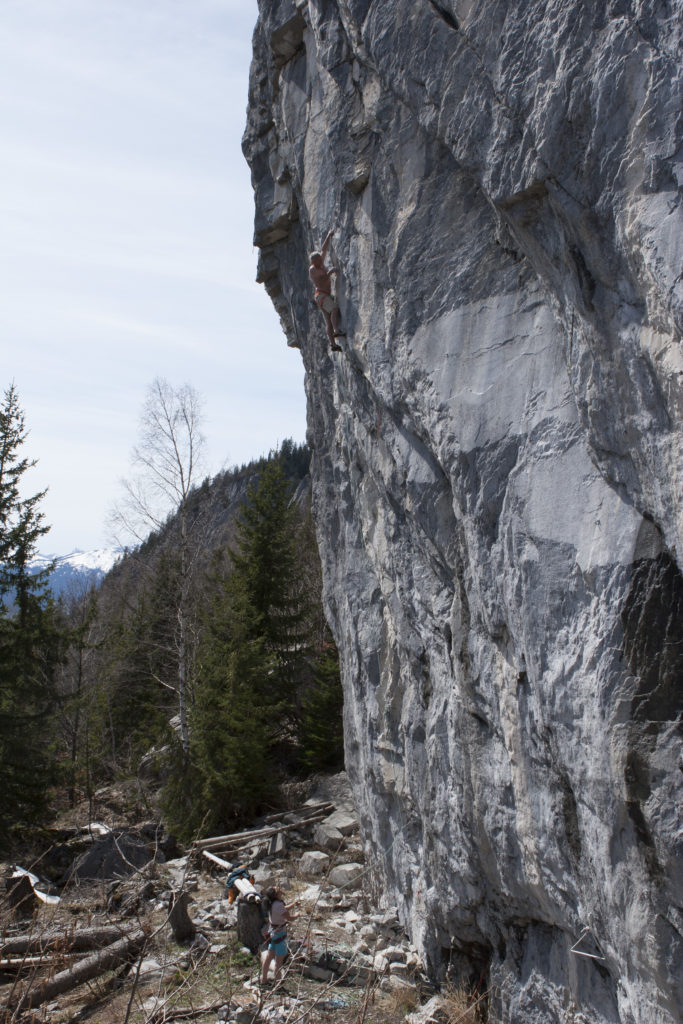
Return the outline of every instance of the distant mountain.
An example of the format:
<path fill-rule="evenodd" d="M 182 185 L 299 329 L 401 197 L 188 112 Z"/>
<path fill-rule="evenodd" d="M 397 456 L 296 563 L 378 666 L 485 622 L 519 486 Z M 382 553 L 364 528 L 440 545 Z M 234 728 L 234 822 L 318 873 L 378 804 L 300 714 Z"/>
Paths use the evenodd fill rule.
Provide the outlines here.
<path fill-rule="evenodd" d="M 56 598 L 65 590 L 74 585 L 81 585 L 93 582 L 98 583 L 109 571 L 121 556 L 123 552 L 121 548 L 100 548 L 89 551 L 75 550 L 67 555 L 40 554 L 30 562 L 33 571 L 37 572 L 46 568 L 52 561 L 56 563 L 50 578 L 50 586 L 53 594 Z"/>

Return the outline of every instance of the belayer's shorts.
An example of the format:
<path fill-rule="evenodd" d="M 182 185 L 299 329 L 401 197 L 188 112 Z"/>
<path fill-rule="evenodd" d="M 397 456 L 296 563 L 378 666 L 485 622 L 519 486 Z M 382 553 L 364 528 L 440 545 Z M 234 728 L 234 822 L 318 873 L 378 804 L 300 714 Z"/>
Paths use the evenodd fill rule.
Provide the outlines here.
<path fill-rule="evenodd" d="M 276 956 L 284 956 L 288 953 L 286 938 L 286 933 L 278 932 L 272 936 L 268 944 L 268 949 L 274 952 Z"/>

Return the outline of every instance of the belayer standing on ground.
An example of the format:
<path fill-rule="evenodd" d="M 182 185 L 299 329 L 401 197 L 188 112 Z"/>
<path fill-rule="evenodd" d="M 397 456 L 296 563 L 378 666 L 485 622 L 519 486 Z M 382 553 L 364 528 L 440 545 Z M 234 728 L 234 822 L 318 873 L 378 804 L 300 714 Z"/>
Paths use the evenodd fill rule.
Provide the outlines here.
<path fill-rule="evenodd" d="M 336 343 L 335 338 L 346 336 L 340 328 L 340 313 L 338 304 L 332 294 L 332 286 L 331 275 L 338 273 L 334 267 L 327 268 L 325 264 L 325 257 L 333 231 L 330 229 L 323 243 L 320 251 L 312 252 L 310 256 L 311 264 L 309 268 L 309 275 L 315 287 L 314 300 L 324 315 L 329 342 L 333 351 L 342 351 L 341 347 Z"/>
<path fill-rule="evenodd" d="M 295 904 L 285 905 L 282 892 L 274 888 L 270 888 L 264 893 L 270 904 L 266 938 L 268 943 L 266 955 L 263 960 L 261 976 L 261 984 L 265 986 L 271 962 L 275 959 L 275 982 L 279 978 L 283 962 L 288 952 L 287 943 L 287 924 L 299 917 L 290 910 Z"/>

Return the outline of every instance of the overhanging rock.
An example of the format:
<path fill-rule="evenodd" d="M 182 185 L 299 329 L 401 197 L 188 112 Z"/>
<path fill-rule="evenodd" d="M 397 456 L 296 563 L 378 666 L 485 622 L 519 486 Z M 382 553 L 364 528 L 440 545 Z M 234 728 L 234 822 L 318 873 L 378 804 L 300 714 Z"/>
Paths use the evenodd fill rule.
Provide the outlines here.
<path fill-rule="evenodd" d="M 587 1024 L 673 1024 L 683 1001 L 681 989 L 681 778 L 679 766 L 683 634 L 682 595 L 683 225 L 680 111 L 682 3 L 588 4 L 576 0 L 491 3 L 340 0 L 262 3 L 256 30 L 245 147 L 254 180 L 257 232 L 263 232 L 261 271 L 291 345 L 299 346 L 305 364 L 314 507 L 324 568 L 326 609 L 341 652 L 345 699 L 347 764 L 374 881 L 396 905 L 435 974 L 492 986 L 492 1020 L 552 1024 L 574 1009 Z M 333 361 L 308 280 L 308 256 L 331 228 L 338 301 L 347 337 Z M 284 51 L 271 43 L 297 13 L 302 20 Z"/>

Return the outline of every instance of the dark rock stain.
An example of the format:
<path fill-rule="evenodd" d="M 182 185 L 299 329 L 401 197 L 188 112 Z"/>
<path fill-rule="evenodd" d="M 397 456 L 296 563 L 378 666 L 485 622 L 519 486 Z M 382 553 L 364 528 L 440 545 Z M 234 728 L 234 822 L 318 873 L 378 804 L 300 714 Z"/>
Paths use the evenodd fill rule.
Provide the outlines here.
<path fill-rule="evenodd" d="M 622 625 L 624 630 L 623 651 L 625 659 L 636 680 L 635 692 L 631 702 L 631 733 L 624 774 L 627 810 L 648 869 L 653 878 L 661 877 L 662 871 L 644 809 L 651 792 L 648 758 L 657 733 L 669 723 L 677 721 L 680 731 L 683 705 L 683 579 L 677 565 L 666 551 L 655 558 L 635 563 L 631 586 L 621 614 Z"/>
<path fill-rule="evenodd" d="M 683 580 L 675 562 L 666 551 L 656 558 L 636 563 L 630 589 L 620 616 L 624 632 L 623 653 L 631 671 L 638 681 L 631 705 L 631 716 L 633 721 L 642 725 L 648 734 L 655 736 L 663 724 L 680 719 L 683 708 Z"/>
<path fill-rule="evenodd" d="M 430 0 L 431 5 L 434 10 L 444 21 L 449 27 L 456 31 L 459 31 L 459 24 L 452 12 L 435 2 L 435 0 Z"/>

